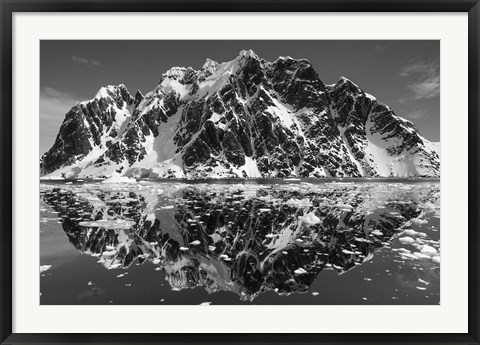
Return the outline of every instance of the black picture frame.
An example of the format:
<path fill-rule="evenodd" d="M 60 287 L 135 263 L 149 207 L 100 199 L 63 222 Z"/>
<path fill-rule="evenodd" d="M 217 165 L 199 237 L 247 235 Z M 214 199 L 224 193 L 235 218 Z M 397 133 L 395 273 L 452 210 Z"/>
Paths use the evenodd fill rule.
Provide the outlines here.
<path fill-rule="evenodd" d="M 480 5 L 478 0 L 368 0 L 364 1 L 344 0 L 236 0 L 229 1 L 213 0 L 142 0 L 138 1 L 126 0 L 80 0 L 70 1 L 48 0 L 0 0 L 1 39 L 0 104 L 1 108 L 0 123 L 1 139 L 0 160 L 0 216 L 1 222 L 0 241 L 0 341 L 4 344 L 187 344 L 212 344 L 216 343 L 255 344 L 290 343 L 295 344 L 310 343 L 361 344 L 381 343 L 412 344 L 479 344 L 479 253 L 480 245 L 478 231 L 479 222 L 478 197 L 480 193 L 478 181 L 479 171 L 479 94 L 479 28 Z M 164 334 L 60 334 L 12 333 L 12 237 L 13 233 L 12 204 L 12 160 L 12 31 L 12 17 L 14 12 L 181 12 L 272 12 L 278 12 L 468 12 L 468 133 L 469 137 L 468 150 L 469 163 L 468 230 L 469 243 L 468 248 L 469 263 L 468 270 L 468 333 L 452 334 L 317 334 L 313 333 L 305 334 Z"/>

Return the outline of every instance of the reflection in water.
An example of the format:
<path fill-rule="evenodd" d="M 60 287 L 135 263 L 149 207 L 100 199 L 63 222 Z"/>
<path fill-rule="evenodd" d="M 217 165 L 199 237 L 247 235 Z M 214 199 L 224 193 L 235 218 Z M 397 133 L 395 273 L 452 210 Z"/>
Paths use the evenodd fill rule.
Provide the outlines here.
<path fill-rule="evenodd" d="M 224 290 L 234 292 L 243 300 L 252 300 L 263 292 L 272 290 L 281 295 L 307 291 L 320 272 L 325 269 L 334 269 L 341 274 L 370 259 L 378 249 L 387 246 L 391 237 L 403 231 L 414 222 L 420 221 L 426 206 L 438 212 L 439 184 L 412 185 L 404 184 L 347 183 L 299 184 L 193 184 L 144 182 L 132 186 L 93 184 L 60 185 L 42 184 L 41 196 L 59 215 L 64 230 L 72 244 L 83 253 L 98 257 L 100 262 L 108 269 L 127 269 L 137 258 L 141 264 L 148 259 L 163 270 L 172 288 L 178 290 L 201 286 L 209 292 Z M 435 249 L 419 242 L 418 247 L 421 252 L 404 254 L 439 261 L 439 255 Z M 410 240 L 422 236 L 410 230 Z"/>

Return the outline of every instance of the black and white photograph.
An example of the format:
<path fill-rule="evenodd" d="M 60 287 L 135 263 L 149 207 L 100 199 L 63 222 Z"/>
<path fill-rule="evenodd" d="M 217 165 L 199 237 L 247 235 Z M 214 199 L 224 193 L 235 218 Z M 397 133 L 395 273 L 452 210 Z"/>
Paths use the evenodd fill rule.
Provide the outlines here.
<path fill-rule="evenodd" d="M 40 40 L 40 121 L 39 164 L 40 280 L 39 303 L 43 305 L 440 305 L 440 40 Z"/>

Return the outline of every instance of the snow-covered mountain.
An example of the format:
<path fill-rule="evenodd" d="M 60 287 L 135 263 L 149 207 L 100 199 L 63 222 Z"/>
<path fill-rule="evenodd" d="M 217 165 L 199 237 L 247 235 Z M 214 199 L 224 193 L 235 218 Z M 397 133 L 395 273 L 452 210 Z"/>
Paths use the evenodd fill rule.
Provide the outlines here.
<path fill-rule="evenodd" d="M 265 61 L 250 50 L 244 50 L 232 61 L 221 63 L 208 59 L 200 70 L 190 68 L 174 67 L 162 75 L 159 84 L 145 96 L 138 90 L 134 98 L 123 85 L 103 87 L 92 100 L 79 103 L 68 112 L 53 146 L 41 159 L 41 174 L 50 177 L 108 177 L 114 175 L 141 177 L 280 177 L 440 176 L 439 146 L 422 137 L 411 122 L 397 116 L 389 107 L 363 91 L 354 83 L 343 77 L 334 85 L 324 85 L 308 60 L 280 57 L 273 62 Z"/>

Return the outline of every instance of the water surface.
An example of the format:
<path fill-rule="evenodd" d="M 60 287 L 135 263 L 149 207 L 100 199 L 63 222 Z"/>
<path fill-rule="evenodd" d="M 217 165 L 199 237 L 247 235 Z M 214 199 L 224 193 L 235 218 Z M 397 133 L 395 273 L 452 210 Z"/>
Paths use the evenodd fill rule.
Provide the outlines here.
<path fill-rule="evenodd" d="M 439 304 L 440 241 L 439 237 L 440 193 L 438 180 L 274 180 L 158 181 L 141 181 L 129 184 L 106 184 L 99 181 L 61 181 L 41 183 L 40 200 L 41 304 Z"/>

